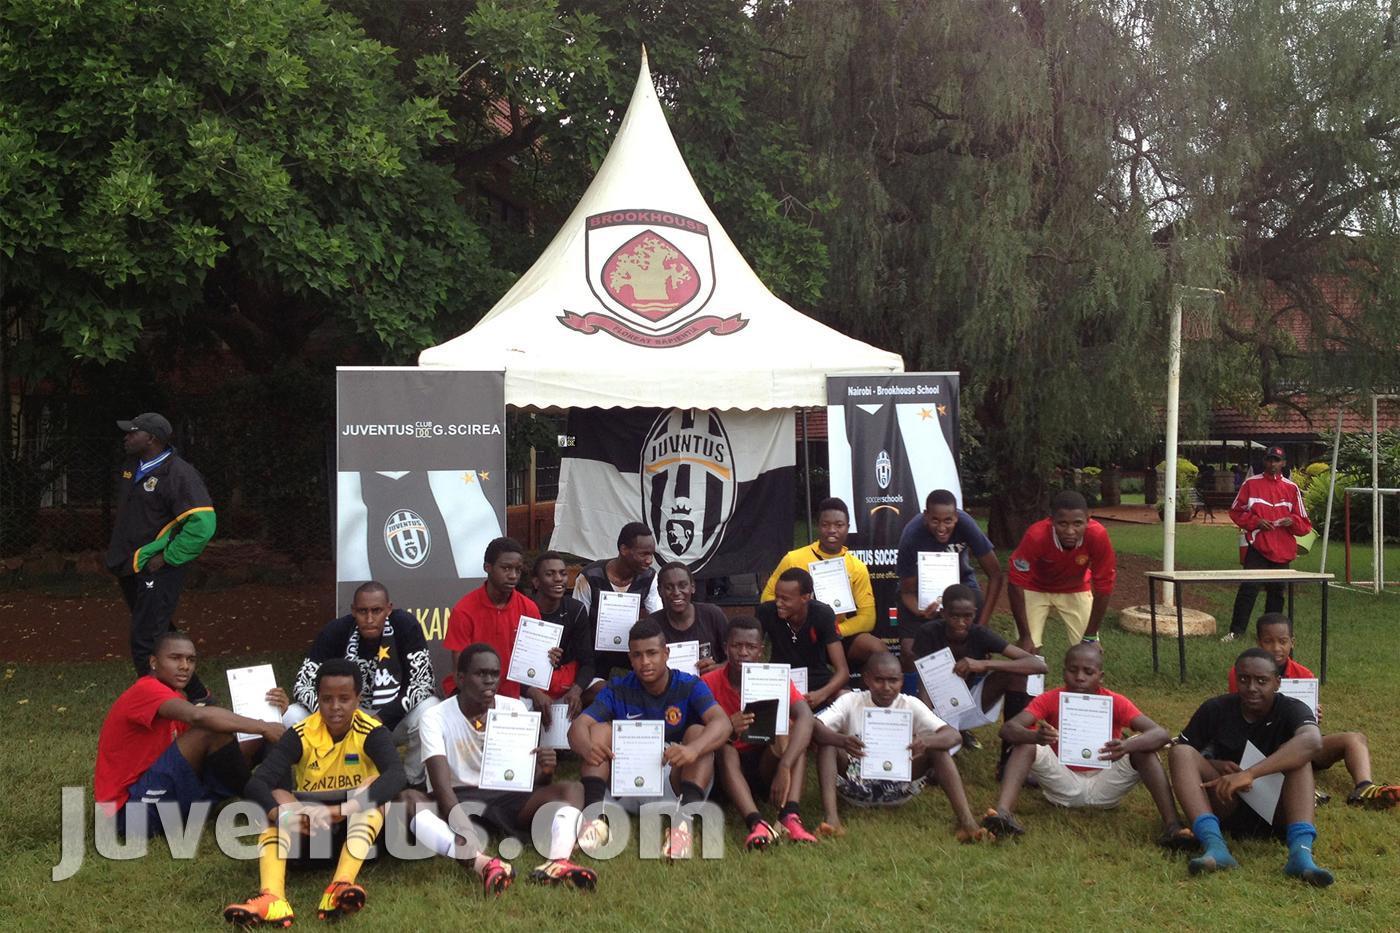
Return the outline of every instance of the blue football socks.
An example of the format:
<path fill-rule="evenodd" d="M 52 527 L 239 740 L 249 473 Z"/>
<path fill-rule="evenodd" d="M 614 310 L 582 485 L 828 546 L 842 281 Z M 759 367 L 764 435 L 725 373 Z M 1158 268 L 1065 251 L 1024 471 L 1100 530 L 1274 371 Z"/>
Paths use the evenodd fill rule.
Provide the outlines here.
<path fill-rule="evenodd" d="M 1190 860 L 1188 864 L 1188 872 L 1193 875 L 1205 872 L 1227 870 L 1237 867 L 1238 863 L 1227 848 L 1218 818 L 1213 814 L 1207 812 L 1193 821 L 1192 829 L 1204 852 L 1199 856 Z"/>
<path fill-rule="evenodd" d="M 1316 865 L 1313 858 L 1312 849 L 1317 833 L 1313 824 L 1305 822 L 1296 822 L 1288 825 L 1286 829 L 1286 842 L 1289 852 L 1288 859 L 1284 867 L 1284 873 L 1318 887 L 1330 886 L 1334 879 L 1332 873 Z"/>

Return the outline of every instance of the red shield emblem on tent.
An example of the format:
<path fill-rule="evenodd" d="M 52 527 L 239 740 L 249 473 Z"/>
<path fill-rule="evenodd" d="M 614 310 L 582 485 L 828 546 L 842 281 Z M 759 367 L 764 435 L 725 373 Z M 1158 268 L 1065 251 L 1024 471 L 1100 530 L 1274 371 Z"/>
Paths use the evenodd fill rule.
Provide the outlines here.
<path fill-rule="evenodd" d="M 590 216 L 585 219 L 585 274 L 591 292 L 608 313 L 566 313 L 559 319 L 564 325 L 587 334 L 603 330 L 624 341 L 641 346 L 660 348 L 683 345 L 706 333 L 729 334 L 741 329 L 748 321 L 737 314 L 727 318 L 701 314 L 715 289 L 715 269 L 708 228 L 706 224 L 672 212 L 629 208 Z"/>

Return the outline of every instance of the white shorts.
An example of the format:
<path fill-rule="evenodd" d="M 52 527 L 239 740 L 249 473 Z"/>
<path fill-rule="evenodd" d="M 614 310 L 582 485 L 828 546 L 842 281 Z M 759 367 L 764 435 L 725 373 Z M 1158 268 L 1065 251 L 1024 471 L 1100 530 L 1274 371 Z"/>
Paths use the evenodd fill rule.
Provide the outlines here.
<path fill-rule="evenodd" d="M 956 727 L 961 731 L 966 731 L 995 724 L 1000 720 L 1004 703 L 1004 695 L 998 699 L 991 709 L 983 710 L 983 692 L 988 678 L 984 676 L 970 691 L 973 702 L 973 706 L 961 713 Z"/>
<path fill-rule="evenodd" d="M 1080 807 L 1113 808 L 1140 782 L 1140 777 L 1126 755 L 1113 763 L 1106 769 L 1087 771 L 1074 771 L 1059 761 L 1057 753 L 1048 745 L 1039 745 L 1030 773 L 1038 779 L 1044 798 L 1052 804 L 1069 808 Z"/>

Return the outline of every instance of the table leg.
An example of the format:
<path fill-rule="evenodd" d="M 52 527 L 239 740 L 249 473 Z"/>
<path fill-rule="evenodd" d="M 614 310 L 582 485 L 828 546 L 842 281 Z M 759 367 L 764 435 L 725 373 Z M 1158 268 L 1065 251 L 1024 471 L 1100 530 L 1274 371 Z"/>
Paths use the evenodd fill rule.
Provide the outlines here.
<path fill-rule="evenodd" d="M 1325 579 L 1321 584 L 1322 589 L 1321 596 L 1321 653 L 1320 682 L 1325 684 L 1327 679 L 1328 659 L 1328 603 L 1330 587 Z"/>
<path fill-rule="evenodd" d="M 1179 662 L 1179 675 L 1180 683 L 1184 684 L 1186 675 L 1186 652 L 1184 632 L 1183 601 L 1183 594 L 1179 582 L 1175 588 L 1176 611 L 1178 634 Z"/>
<path fill-rule="evenodd" d="M 1152 658 L 1154 674 L 1159 672 L 1158 644 L 1157 639 L 1157 620 L 1154 581 L 1149 577 L 1147 581 L 1149 592 L 1149 606 L 1151 629 Z"/>
<path fill-rule="evenodd" d="M 1294 599 L 1294 584 L 1290 582 L 1287 586 L 1287 610 L 1290 623 L 1295 622 Z"/>

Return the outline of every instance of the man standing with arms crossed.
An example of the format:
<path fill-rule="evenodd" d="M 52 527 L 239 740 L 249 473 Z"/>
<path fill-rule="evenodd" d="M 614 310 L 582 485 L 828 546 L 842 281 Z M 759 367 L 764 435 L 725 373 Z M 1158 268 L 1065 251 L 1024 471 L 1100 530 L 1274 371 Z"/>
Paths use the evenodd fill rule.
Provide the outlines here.
<path fill-rule="evenodd" d="M 1287 569 L 1298 553 L 1297 538 L 1308 534 L 1312 529 L 1299 488 L 1283 472 L 1286 459 L 1282 447 L 1270 446 L 1264 456 L 1262 473 L 1248 478 L 1241 484 L 1230 510 L 1230 518 L 1242 531 L 1242 567 L 1247 570 Z M 1234 605 L 1230 630 L 1220 641 L 1232 642 L 1245 633 L 1248 628 L 1261 583 L 1245 582 L 1238 589 Z M 1262 584 L 1266 590 L 1265 612 L 1283 612 L 1285 584 L 1281 583 Z"/>
<path fill-rule="evenodd" d="M 146 673 L 157 637 L 175 629 L 172 623 L 188 564 L 200 555 L 216 529 L 216 515 L 201 475 L 170 446 L 172 424 L 160 414 L 149 412 L 116 423 L 124 433 L 123 449 L 128 458 L 118 479 L 116 515 L 105 563 L 118 579 L 122 594 L 131 612 L 130 649 L 137 677 Z M 210 690 L 193 674 L 184 691 L 193 704 L 207 701 Z"/>

